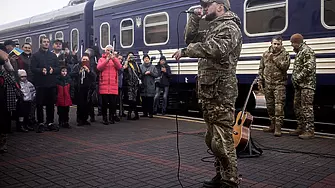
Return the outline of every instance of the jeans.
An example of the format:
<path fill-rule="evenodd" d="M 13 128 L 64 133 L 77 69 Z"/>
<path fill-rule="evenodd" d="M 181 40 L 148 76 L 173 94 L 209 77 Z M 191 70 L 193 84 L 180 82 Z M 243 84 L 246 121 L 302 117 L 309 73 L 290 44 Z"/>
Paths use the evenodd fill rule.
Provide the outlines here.
<path fill-rule="evenodd" d="M 163 90 L 164 92 L 163 97 L 162 112 L 166 112 L 167 103 L 167 99 L 169 90 L 169 86 L 164 86 L 166 87 L 156 87 L 156 93 L 154 99 L 154 112 L 157 112 L 157 110 L 159 103 L 160 95 L 160 91 Z"/>

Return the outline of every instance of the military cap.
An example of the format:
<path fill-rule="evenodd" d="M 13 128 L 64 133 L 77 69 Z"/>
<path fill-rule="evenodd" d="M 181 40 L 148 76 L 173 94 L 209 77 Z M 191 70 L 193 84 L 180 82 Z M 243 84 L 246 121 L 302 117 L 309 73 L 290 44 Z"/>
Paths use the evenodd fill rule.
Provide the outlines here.
<path fill-rule="evenodd" d="M 229 10 L 231 9 L 230 2 L 229 0 L 200 0 L 200 4 L 205 4 L 217 2 L 216 3 L 222 4 Z"/>
<path fill-rule="evenodd" d="M 10 45 L 15 46 L 16 44 L 17 43 L 12 40 L 7 40 L 4 42 L 4 46 Z"/>
<path fill-rule="evenodd" d="M 58 42 L 62 44 L 63 44 L 63 41 L 59 39 L 57 39 L 53 41 L 53 44 Z"/>
<path fill-rule="evenodd" d="M 290 39 L 291 42 L 294 43 L 302 43 L 303 41 L 303 36 L 301 34 L 297 33 L 293 35 L 292 35 Z"/>

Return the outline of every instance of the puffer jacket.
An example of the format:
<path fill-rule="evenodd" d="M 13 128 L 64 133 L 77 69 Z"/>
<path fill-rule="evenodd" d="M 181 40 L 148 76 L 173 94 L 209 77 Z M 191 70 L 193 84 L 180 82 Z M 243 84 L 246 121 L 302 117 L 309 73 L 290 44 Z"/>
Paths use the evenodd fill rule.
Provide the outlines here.
<path fill-rule="evenodd" d="M 69 76 L 59 76 L 57 79 L 57 84 L 56 82 L 57 90 L 57 99 L 56 106 L 70 106 L 72 105 L 72 101 L 71 99 L 73 96 L 73 86 L 71 86 L 71 80 Z"/>
<path fill-rule="evenodd" d="M 99 93 L 102 94 L 109 94 L 118 95 L 118 70 L 120 70 L 122 66 L 118 59 L 119 58 L 111 58 L 108 62 L 107 59 L 107 55 L 103 54 L 101 58 L 99 59 L 97 67 L 98 71 L 100 71 L 99 84 Z"/>

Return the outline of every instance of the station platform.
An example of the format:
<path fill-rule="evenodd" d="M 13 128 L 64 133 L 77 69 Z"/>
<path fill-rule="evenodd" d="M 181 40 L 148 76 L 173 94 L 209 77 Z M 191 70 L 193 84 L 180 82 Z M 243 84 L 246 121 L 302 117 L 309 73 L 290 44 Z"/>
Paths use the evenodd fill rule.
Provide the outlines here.
<path fill-rule="evenodd" d="M 32 187 L 36 188 L 45 187 L 110 187 L 121 188 L 125 187 L 134 188 L 173 188 L 181 187 L 177 179 L 178 161 L 176 143 L 176 123 L 174 117 L 156 116 L 152 119 L 142 118 L 137 121 L 123 120 L 115 124 L 103 125 L 101 117 L 97 117 L 97 121 L 90 126 L 79 127 L 75 125 L 75 109 L 71 107 L 71 121 L 72 129 L 61 128 L 59 132 L 47 132 L 39 134 L 34 132 L 24 133 L 15 132 L 9 135 L 8 153 L 0 155 L 0 188 L 25 187 Z M 284 132 L 283 136 L 278 138 L 254 128 L 251 134 L 255 143 L 263 149 L 262 156 L 254 158 L 238 158 L 238 171 L 241 176 L 241 182 L 240 187 L 264 187 L 268 188 L 277 187 L 335 187 L 335 139 L 331 137 L 318 136 L 310 140 L 303 140 L 290 136 Z M 205 123 L 199 120 L 179 119 L 179 145 L 181 157 L 180 178 L 183 187 L 196 188 L 202 187 L 202 183 L 205 179 L 209 179 L 215 175 L 212 156 L 207 153 L 207 147 L 204 141 Z M 207 158 L 204 163 L 201 158 Z"/>

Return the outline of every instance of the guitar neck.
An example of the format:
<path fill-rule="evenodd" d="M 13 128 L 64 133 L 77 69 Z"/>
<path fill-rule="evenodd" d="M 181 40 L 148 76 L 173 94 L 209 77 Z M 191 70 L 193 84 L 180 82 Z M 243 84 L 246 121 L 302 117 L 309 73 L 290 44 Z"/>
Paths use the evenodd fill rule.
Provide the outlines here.
<path fill-rule="evenodd" d="M 255 83 L 257 79 L 258 78 L 256 78 L 251 85 L 249 91 L 245 102 L 242 110 L 242 115 L 243 115 L 246 109 L 247 104 L 251 93 L 252 91 L 253 86 Z"/>

